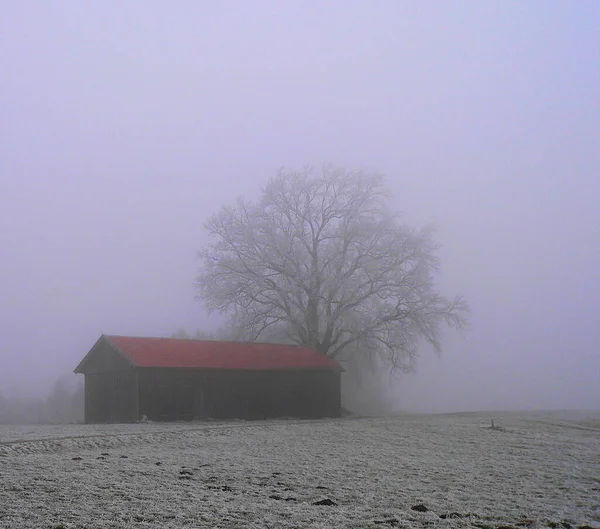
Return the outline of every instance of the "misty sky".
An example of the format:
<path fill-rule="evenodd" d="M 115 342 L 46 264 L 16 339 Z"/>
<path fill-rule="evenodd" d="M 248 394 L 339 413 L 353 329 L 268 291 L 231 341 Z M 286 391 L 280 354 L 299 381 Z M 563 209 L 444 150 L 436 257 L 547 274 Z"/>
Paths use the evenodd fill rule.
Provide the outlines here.
<path fill-rule="evenodd" d="M 101 334 L 167 336 L 179 328 L 213 327 L 194 297 L 196 253 L 205 239 L 202 220 L 239 194 L 252 197 L 281 164 L 291 168 L 328 161 L 351 168 L 377 169 L 388 176 L 395 207 L 414 225 L 437 224 L 443 266 L 439 285 L 447 295 L 463 292 L 472 306 L 471 329 L 464 339 L 450 334 L 441 360 L 424 350 L 418 375 L 403 379 L 397 394 L 407 408 L 426 411 L 496 408 L 600 408 L 600 3 L 594 1 L 464 2 L 337 1 L 131 2 L 29 1 L 3 1 L 0 32 L 0 393 L 45 391 L 57 376 L 72 370 Z"/>

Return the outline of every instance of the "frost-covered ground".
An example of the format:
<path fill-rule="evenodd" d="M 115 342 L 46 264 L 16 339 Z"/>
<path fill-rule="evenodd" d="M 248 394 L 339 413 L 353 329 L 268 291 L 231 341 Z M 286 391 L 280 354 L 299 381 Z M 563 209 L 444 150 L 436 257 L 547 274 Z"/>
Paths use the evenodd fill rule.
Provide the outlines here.
<path fill-rule="evenodd" d="M 381 527 L 476 527 L 480 529 L 553 527 L 567 529 L 586 525 L 600 529 L 600 413 L 555 412 L 522 414 L 451 414 L 329 420 L 99 426 L 0 427 L 0 527 L 148 528 L 213 527 Z M 488 429 L 492 415 L 500 429 Z"/>

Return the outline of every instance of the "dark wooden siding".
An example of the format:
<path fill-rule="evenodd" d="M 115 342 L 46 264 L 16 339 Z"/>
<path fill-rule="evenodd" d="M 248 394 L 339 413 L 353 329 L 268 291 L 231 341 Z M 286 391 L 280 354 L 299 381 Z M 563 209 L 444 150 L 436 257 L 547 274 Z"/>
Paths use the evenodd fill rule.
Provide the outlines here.
<path fill-rule="evenodd" d="M 190 420 L 209 418 L 227 419 L 242 418 L 251 420 L 279 417 L 301 417 L 305 418 L 336 417 L 341 414 L 339 373 L 329 370 L 253 371 L 223 370 L 161 369 L 139 369 L 139 414 L 157 421 Z"/>
<path fill-rule="evenodd" d="M 137 374 L 133 369 L 104 373 L 93 373 L 85 375 L 85 423 L 93 423 L 134 422 L 138 420 L 138 411 Z"/>

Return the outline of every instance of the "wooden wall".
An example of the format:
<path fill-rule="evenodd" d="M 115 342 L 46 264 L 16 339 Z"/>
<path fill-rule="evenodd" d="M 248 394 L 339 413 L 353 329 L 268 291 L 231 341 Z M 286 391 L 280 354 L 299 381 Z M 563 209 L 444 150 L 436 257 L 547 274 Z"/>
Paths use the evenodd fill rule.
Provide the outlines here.
<path fill-rule="evenodd" d="M 138 421 L 138 409 L 137 372 L 122 356 L 116 352 L 107 343 L 99 343 L 94 353 L 85 364 L 85 423 L 96 423 L 133 422 Z"/>
<path fill-rule="evenodd" d="M 136 422 L 138 418 L 137 372 L 131 369 L 127 371 L 119 371 L 104 373 L 85 374 L 85 423 L 94 423 Z"/>
<path fill-rule="evenodd" d="M 169 369 L 146 369 L 138 369 L 139 397 L 139 414 L 156 421 L 197 420 L 208 418 L 228 419 L 241 418 L 250 420 L 280 417 L 298 417 L 307 418 L 336 417 L 341 415 L 340 388 L 340 374 L 329 370 L 258 371 Z"/>

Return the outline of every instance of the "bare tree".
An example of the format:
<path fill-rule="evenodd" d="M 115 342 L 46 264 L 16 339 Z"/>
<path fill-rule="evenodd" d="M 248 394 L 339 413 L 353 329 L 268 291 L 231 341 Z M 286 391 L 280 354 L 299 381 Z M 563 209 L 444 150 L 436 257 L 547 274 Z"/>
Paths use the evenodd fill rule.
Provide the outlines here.
<path fill-rule="evenodd" d="M 226 341 L 239 341 L 243 339 L 242 333 L 230 326 L 210 330 L 196 329 L 194 335 L 189 335 L 185 328 L 179 328 L 176 332 L 171 334 L 169 338 L 181 339 L 215 341 L 223 340 Z"/>
<path fill-rule="evenodd" d="M 353 172 L 327 165 L 317 177 L 310 168 L 298 172 L 281 169 L 266 185 L 258 202 L 238 199 L 236 206 L 225 206 L 204 223 L 212 240 L 200 251 L 201 267 L 197 278 L 198 298 L 206 303 L 208 309 L 230 316 L 232 325 L 245 331 L 245 339 L 252 341 L 263 339 L 274 331 L 296 343 L 312 347 L 324 354 L 342 361 L 373 365 L 386 365 L 394 370 L 411 371 L 414 367 L 420 343 L 425 340 L 439 352 L 443 324 L 459 328 L 466 326 L 467 304 L 461 295 L 449 300 L 436 291 L 432 277 L 439 264 L 431 229 L 418 231 L 401 223 L 388 207 L 388 196 L 382 175 L 359 171 Z"/>

